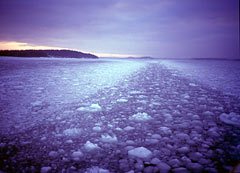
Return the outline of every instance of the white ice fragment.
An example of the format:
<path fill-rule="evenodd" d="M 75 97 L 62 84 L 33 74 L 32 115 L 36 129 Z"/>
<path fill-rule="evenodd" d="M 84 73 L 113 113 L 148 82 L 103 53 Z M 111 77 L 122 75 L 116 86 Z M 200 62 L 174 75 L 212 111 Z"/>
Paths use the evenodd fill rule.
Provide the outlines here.
<path fill-rule="evenodd" d="M 122 128 L 117 127 L 115 130 L 120 131 L 122 131 Z"/>
<path fill-rule="evenodd" d="M 72 140 L 68 140 L 66 141 L 65 142 L 65 143 L 70 144 L 74 143 L 73 142 Z"/>
<path fill-rule="evenodd" d="M 107 134 L 103 135 L 101 135 L 101 141 L 109 143 L 117 142 L 118 141 L 116 136 L 115 135 L 111 136 Z"/>
<path fill-rule="evenodd" d="M 50 153 L 49 151 L 49 157 L 52 158 L 57 158 L 59 154 L 57 154 L 59 153 L 55 151 L 51 151 Z"/>
<path fill-rule="evenodd" d="M 223 112 L 220 116 L 220 120 L 225 123 L 228 124 L 238 126 L 240 126 L 240 115 L 233 112 L 232 112 L 228 114 L 224 113 Z"/>
<path fill-rule="evenodd" d="M 83 153 L 80 151 L 76 151 L 72 153 L 72 158 L 75 159 L 79 158 L 83 156 Z"/>
<path fill-rule="evenodd" d="M 84 145 L 85 150 L 89 151 L 88 152 L 98 149 L 99 149 L 101 148 L 97 145 L 99 144 L 94 144 L 89 141 L 87 141 Z"/>
<path fill-rule="evenodd" d="M 80 107 L 76 110 L 78 111 L 89 112 L 97 112 L 102 110 L 101 106 L 98 104 L 91 104 L 91 106 L 87 107 Z"/>
<path fill-rule="evenodd" d="M 134 127 L 128 126 L 123 129 L 126 131 L 131 131 L 135 129 Z"/>
<path fill-rule="evenodd" d="M 166 127 L 159 127 L 159 129 L 162 133 L 166 135 L 170 135 L 172 132 L 170 128 Z"/>
<path fill-rule="evenodd" d="M 153 133 L 152 138 L 157 139 L 161 139 L 161 136 L 158 134 L 154 134 Z"/>
<path fill-rule="evenodd" d="M 75 128 L 70 128 L 72 129 L 67 129 L 63 131 L 63 134 L 67 136 L 77 136 L 81 134 L 82 130 L 83 129 Z"/>
<path fill-rule="evenodd" d="M 92 166 L 94 167 L 89 168 L 84 172 L 87 173 L 110 173 L 110 171 L 109 170 L 100 168 L 96 166 Z"/>
<path fill-rule="evenodd" d="M 131 91 L 130 94 L 141 94 L 141 92 L 139 91 L 133 90 L 135 91 Z"/>
<path fill-rule="evenodd" d="M 152 152 L 146 148 L 144 147 L 137 147 L 139 148 L 135 148 L 133 149 L 128 151 L 128 155 L 131 156 L 143 159 L 147 159 L 152 157 Z"/>
<path fill-rule="evenodd" d="M 144 113 L 139 113 L 135 114 L 128 118 L 131 120 L 136 121 L 145 121 L 152 120 L 152 117 L 147 114 L 148 113 L 142 112 Z"/>
<path fill-rule="evenodd" d="M 190 86 L 194 87 L 198 86 L 197 85 L 193 83 L 189 83 Z"/>
<path fill-rule="evenodd" d="M 38 106 L 42 105 L 42 101 L 34 101 L 36 102 L 32 102 L 31 105 L 34 106 Z"/>
<path fill-rule="evenodd" d="M 92 104 L 90 107 L 90 108 L 93 112 L 100 111 L 101 111 L 102 108 L 101 107 L 99 104 Z"/>
<path fill-rule="evenodd" d="M 50 172 L 52 168 L 50 167 L 42 167 L 41 169 L 41 173 L 46 173 Z"/>
<path fill-rule="evenodd" d="M 40 139 L 42 141 L 43 141 L 47 139 L 45 136 Z"/>
<path fill-rule="evenodd" d="M 164 113 L 163 115 L 164 117 L 166 122 L 172 121 L 173 119 L 172 115 L 168 114 L 169 113 Z"/>
<path fill-rule="evenodd" d="M 127 102 L 129 100 L 122 98 L 120 99 L 118 99 L 117 102 Z"/>
<path fill-rule="evenodd" d="M 102 128 L 98 126 L 94 126 L 96 127 L 93 127 L 93 131 L 100 132 L 102 131 Z"/>

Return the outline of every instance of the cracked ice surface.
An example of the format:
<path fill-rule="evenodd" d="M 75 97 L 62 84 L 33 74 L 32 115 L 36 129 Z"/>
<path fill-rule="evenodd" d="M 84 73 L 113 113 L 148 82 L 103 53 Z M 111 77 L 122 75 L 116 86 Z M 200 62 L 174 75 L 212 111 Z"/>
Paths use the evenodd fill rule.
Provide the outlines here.
<path fill-rule="evenodd" d="M 105 88 L 109 88 L 113 86 L 126 76 L 129 75 L 143 66 L 143 63 L 138 62 L 132 63 L 128 61 L 108 60 L 92 60 L 48 58 L 0 58 L 0 87 L 1 101 L 0 105 L 1 109 L 1 119 L 0 126 L 2 127 L 0 131 L 5 131 L 10 128 L 18 130 L 33 125 L 39 120 L 46 119 L 50 119 L 49 114 L 54 114 L 54 111 L 63 105 L 69 104 L 70 105 L 79 102 L 82 98 L 86 98 L 95 93 L 100 89 Z M 76 110 L 81 111 L 95 112 L 102 110 L 98 103 L 89 103 L 89 105 L 83 105 Z"/>
<path fill-rule="evenodd" d="M 56 59 L 20 59 L 16 61 L 5 60 L 0 64 L 1 96 L 1 119 L 0 160 L 0 172 L 56 172 L 189 172 L 219 172 L 223 170 L 228 173 L 231 168 L 237 164 L 240 158 L 240 129 L 232 123 L 240 113 L 240 104 L 239 98 L 218 91 L 204 85 L 200 82 L 165 67 L 159 61 L 133 61 L 125 60 L 91 61 Z M 8 126 L 13 128 L 6 130 Z"/>

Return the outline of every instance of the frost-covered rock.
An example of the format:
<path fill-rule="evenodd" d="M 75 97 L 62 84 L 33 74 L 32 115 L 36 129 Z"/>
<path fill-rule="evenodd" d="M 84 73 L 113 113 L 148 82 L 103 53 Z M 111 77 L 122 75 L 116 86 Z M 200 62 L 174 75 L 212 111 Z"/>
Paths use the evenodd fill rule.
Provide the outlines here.
<path fill-rule="evenodd" d="M 77 128 L 69 128 L 71 129 L 67 129 L 63 131 L 63 134 L 67 136 L 77 136 L 81 134 L 82 130 L 83 129 Z"/>
<path fill-rule="evenodd" d="M 42 167 L 41 169 L 41 173 L 46 173 L 50 172 L 52 168 L 50 167 Z"/>
<path fill-rule="evenodd" d="M 97 145 L 99 144 L 94 144 L 89 141 L 87 141 L 84 145 L 85 150 L 90 151 L 96 150 L 101 148 Z"/>
<path fill-rule="evenodd" d="M 149 114 L 142 112 L 144 113 L 139 113 L 135 114 L 128 118 L 131 120 L 136 121 L 145 121 L 152 120 L 152 117 L 148 115 Z"/>
<path fill-rule="evenodd" d="M 228 114 L 224 113 L 223 112 L 220 116 L 220 120 L 225 123 L 228 124 L 238 126 L 240 126 L 240 114 L 237 114 L 233 112 L 232 112 Z"/>
<path fill-rule="evenodd" d="M 107 134 L 103 134 L 102 136 L 101 134 L 101 141 L 109 143 L 116 142 L 118 141 L 117 137 L 115 135 L 111 136 Z"/>
<path fill-rule="evenodd" d="M 144 147 L 137 147 L 139 148 L 135 148 L 133 149 L 128 151 L 128 155 L 131 156 L 143 159 L 147 159 L 152 157 L 152 152 L 146 148 Z"/>
<path fill-rule="evenodd" d="M 94 167 L 89 168 L 84 172 L 87 173 L 110 173 L 110 171 L 106 169 L 100 168 L 96 166 L 92 166 Z"/>

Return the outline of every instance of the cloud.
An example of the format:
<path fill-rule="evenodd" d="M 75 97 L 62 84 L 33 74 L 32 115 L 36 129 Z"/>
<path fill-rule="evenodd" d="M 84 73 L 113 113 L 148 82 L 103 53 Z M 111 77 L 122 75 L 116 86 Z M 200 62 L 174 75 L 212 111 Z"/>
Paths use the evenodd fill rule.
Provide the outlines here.
<path fill-rule="evenodd" d="M 239 38 L 238 27 L 239 16 L 238 1 L 218 0 L 204 0 L 200 1 L 184 0 L 181 1 L 177 0 L 123 0 L 119 1 L 113 0 L 73 0 L 69 1 L 63 0 L 43 0 L 39 1 L 31 0 L 0 0 L 0 19 L 1 23 L 0 34 L 0 40 L 5 41 L 13 41 L 57 47 L 65 47 L 93 52 L 113 54 L 127 54 L 175 57 L 210 55 L 221 56 L 218 52 L 219 48 L 223 49 L 225 45 L 218 43 L 227 41 L 233 48 L 228 50 L 234 52 L 234 56 L 238 56 L 238 51 L 236 48 L 238 44 L 237 39 Z M 210 50 L 205 45 L 209 45 L 215 49 Z M 223 55 L 227 57 L 227 52 Z M 195 50 L 195 55 L 193 51 L 188 50 Z M 205 53 L 199 54 L 204 51 Z"/>

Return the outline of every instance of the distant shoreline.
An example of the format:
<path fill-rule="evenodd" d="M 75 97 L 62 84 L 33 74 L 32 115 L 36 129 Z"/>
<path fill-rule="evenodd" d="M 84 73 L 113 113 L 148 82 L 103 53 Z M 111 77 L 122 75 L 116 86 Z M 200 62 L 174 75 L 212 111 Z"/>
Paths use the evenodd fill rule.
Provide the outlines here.
<path fill-rule="evenodd" d="M 96 59 L 100 58 L 98 56 L 88 53 L 78 52 L 80 51 L 66 50 L 0 50 L 0 56 L 9 57 L 29 57 L 27 58 L 33 57 L 38 58 L 43 57 L 47 57 L 52 58 L 50 57 L 57 58 L 83 58 Z"/>

